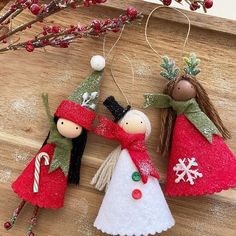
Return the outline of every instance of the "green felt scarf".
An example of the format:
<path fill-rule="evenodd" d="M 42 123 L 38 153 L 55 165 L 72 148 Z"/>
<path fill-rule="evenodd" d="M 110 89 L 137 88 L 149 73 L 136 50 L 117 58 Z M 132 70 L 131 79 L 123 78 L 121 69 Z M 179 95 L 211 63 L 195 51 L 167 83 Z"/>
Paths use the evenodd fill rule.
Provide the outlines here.
<path fill-rule="evenodd" d="M 50 143 L 55 144 L 55 148 L 52 161 L 50 166 L 49 173 L 57 169 L 57 168 L 61 168 L 66 177 L 67 176 L 69 171 L 70 158 L 72 147 L 72 140 L 64 137 L 58 132 L 57 127 L 54 121 L 54 117 L 51 115 L 48 103 L 48 96 L 47 94 L 43 94 L 42 96 L 47 115 L 49 119 L 50 123 L 50 134 L 47 143 Z"/>
<path fill-rule="evenodd" d="M 215 134 L 220 135 L 220 133 L 216 126 L 214 124 L 200 108 L 195 98 L 193 98 L 187 101 L 176 101 L 169 96 L 164 94 L 147 94 L 145 95 L 145 99 L 144 106 L 146 107 L 153 106 L 159 108 L 167 108 L 172 107 L 172 109 L 176 111 L 178 115 L 183 114 L 186 116 L 186 117 L 199 131 L 209 142 L 212 142 L 212 135 Z"/>

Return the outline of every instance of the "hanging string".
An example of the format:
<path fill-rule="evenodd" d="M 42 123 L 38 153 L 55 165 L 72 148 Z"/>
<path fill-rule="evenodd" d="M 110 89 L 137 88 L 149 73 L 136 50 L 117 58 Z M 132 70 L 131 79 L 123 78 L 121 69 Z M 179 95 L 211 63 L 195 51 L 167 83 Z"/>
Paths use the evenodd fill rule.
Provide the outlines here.
<path fill-rule="evenodd" d="M 148 36 L 147 30 L 149 22 L 150 19 L 153 13 L 161 8 L 167 8 L 172 9 L 181 14 L 187 19 L 188 23 L 188 29 L 187 33 L 182 50 L 182 57 L 184 54 L 185 48 L 187 44 L 189 37 L 191 29 L 191 22 L 189 18 L 186 14 L 179 10 L 175 8 L 171 8 L 167 6 L 159 6 L 155 8 L 150 12 L 150 14 L 148 16 L 145 26 L 145 39 L 150 48 L 156 53 L 158 57 L 162 58 L 162 56 L 156 51 L 158 50 L 155 50 L 149 41 Z"/>
<path fill-rule="evenodd" d="M 113 68 L 113 62 L 115 57 L 113 57 L 110 70 L 111 71 L 111 75 L 113 79 L 114 82 L 122 94 L 126 101 L 128 105 L 132 106 L 132 103 L 131 103 L 126 95 L 118 83 L 114 75 Z M 122 55 L 126 58 L 130 65 L 132 73 L 132 86 L 131 91 L 133 90 L 134 86 L 135 78 L 135 74 L 134 69 L 132 63 L 130 59 L 126 54 L 122 53 Z"/>
<path fill-rule="evenodd" d="M 121 38 L 124 30 L 125 29 L 125 25 L 124 24 L 120 32 L 119 36 L 111 48 L 108 52 L 106 56 L 106 54 L 105 50 L 106 38 L 106 34 L 104 35 L 103 46 L 103 56 L 106 60 L 110 54 L 113 50 Z"/>

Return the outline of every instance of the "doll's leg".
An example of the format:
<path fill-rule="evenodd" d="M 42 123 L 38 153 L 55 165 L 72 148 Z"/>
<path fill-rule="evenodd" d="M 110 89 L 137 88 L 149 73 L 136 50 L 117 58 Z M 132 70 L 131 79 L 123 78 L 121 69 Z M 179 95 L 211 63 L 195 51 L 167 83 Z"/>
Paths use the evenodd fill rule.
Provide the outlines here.
<path fill-rule="evenodd" d="M 26 235 L 29 236 L 34 236 L 34 233 L 32 231 L 34 226 L 36 225 L 37 221 L 37 216 L 39 211 L 39 207 L 37 206 L 35 206 L 33 213 L 33 215 L 30 221 L 30 225 Z"/>
<path fill-rule="evenodd" d="M 4 228 L 7 230 L 11 229 L 13 227 L 18 216 L 25 205 L 26 201 L 22 200 L 18 207 L 16 209 L 13 213 L 13 214 L 9 221 L 5 222 L 4 224 Z"/>

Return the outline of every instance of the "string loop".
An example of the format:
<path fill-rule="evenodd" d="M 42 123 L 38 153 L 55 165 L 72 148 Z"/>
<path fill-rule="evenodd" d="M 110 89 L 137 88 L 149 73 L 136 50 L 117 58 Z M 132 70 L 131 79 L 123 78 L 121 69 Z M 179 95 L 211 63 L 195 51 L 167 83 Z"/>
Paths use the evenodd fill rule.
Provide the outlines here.
<path fill-rule="evenodd" d="M 154 51 L 155 55 L 156 53 L 158 57 L 162 58 L 162 56 L 157 52 L 158 51 L 154 49 L 150 42 L 148 38 L 147 28 L 148 28 L 149 21 L 153 13 L 158 10 L 162 8 L 167 8 L 172 9 L 181 14 L 187 19 L 188 23 L 188 29 L 186 37 L 184 43 L 182 51 L 182 56 L 184 55 L 184 51 L 188 41 L 191 29 L 191 22 L 189 18 L 186 14 L 179 10 L 175 8 L 171 8 L 167 6 L 159 6 L 155 8 L 150 12 L 150 14 L 148 16 L 145 26 L 145 39 L 150 48 Z"/>
<path fill-rule="evenodd" d="M 128 105 L 132 106 L 132 104 L 129 100 L 127 96 L 126 96 L 124 92 L 115 78 L 113 70 L 113 62 L 115 57 L 113 57 L 110 70 L 111 71 L 111 75 L 113 79 L 113 80 L 117 87 L 120 91 L 125 99 Z M 132 86 L 131 90 L 133 90 L 134 87 L 135 75 L 134 69 L 132 63 L 130 59 L 126 54 L 122 53 L 122 55 L 126 58 L 130 65 L 132 73 Z"/>
<path fill-rule="evenodd" d="M 106 56 L 105 48 L 106 38 L 106 34 L 104 35 L 103 46 L 103 56 L 105 59 L 106 60 L 117 44 L 121 38 L 124 30 L 125 29 L 125 25 L 123 25 L 123 26 L 119 35 L 119 36 L 113 45 L 108 52 Z"/>

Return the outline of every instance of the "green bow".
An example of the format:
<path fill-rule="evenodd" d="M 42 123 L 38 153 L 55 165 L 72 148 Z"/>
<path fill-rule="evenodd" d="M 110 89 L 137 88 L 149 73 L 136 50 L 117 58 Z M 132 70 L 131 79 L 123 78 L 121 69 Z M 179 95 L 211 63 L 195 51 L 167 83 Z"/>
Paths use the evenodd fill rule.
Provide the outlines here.
<path fill-rule="evenodd" d="M 55 144 L 55 148 L 52 161 L 50 165 L 49 173 L 57 169 L 57 168 L 61 168 L 66 177 L 68 175 L 69 169 L 70 158 L 72 147 L 72 140 L 64 137 L 58 132 L 57 127 L 51 114 L 48 103 L 48 96 L 47 94 L 43 94 L 42 96 L 47 115 L 50 122 L 50 134 L 47 143 L 50 143 Z"/>
<path fill-rule="evenodd" d="M 220 135 L 220 133 L 216 126 L 214 124 L 207 116 L 204 112 L 202 112 L 195 98 L 193 98 L 187 101 L 176 101 L 169 96 L 164 94 L 146 94 L 144 95 L 145 99 L 144 106 L 145 108 L 151 106 L 153 106 L 159 108 L 167 108 L 172 107 L 172 109 L 176 111 L 178 115 L 183 113 L 186 117 L 199 131 L 209 142 L 212 142 L 212 135 L 215 134 Z"/>

